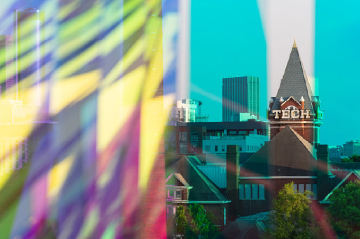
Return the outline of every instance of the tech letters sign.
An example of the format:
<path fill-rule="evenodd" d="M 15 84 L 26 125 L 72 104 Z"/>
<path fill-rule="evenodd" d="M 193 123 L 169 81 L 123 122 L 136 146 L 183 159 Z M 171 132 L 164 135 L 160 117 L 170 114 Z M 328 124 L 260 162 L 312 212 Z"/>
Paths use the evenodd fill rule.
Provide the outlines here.
<path fill-rule="evenodd" d="M 275 114 L 275 119 L 280 119 L 278 118 L 285 119 L 299 119 L 310 118 L 310 110 L 301 110 L 295 109 L 293 110 L 287 109 L 283 110 L 274 110 L 271 112 Z"/>

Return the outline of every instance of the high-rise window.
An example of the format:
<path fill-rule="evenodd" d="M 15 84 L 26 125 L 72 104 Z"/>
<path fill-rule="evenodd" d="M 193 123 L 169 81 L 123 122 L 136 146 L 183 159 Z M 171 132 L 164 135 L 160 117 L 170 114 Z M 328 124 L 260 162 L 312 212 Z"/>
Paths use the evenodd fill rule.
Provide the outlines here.
<path fill-rule="evenodd" d="M 222 98 L 223 110 L 223 122 L 238 121 L 240 120 L 240 113 L 249 113 L 250 116 L 253 115 L 259 118 L 259 103 L 260 105 L 259 96 L 259 77 L 247 76 L 239 77 L 223 78 Z"/>

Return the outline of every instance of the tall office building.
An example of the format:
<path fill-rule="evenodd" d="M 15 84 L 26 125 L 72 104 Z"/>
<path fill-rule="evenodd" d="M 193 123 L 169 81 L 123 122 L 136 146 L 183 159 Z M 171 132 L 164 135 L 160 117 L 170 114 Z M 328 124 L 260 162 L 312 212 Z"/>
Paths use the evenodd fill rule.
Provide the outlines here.
<path fill-rule="evenodd" d="M 354 155 L 360 155 L 360 140 L 352 140 L 348 142 L 347 141 L 344 145 L 343 143 L 343 155 L 349 157 L 350 157 Z"/>
<path fill-rule="evenodd" d="M 16 100 L 18 99 L 17 82 L 17 78 L 15 75 L 15 68 L 14 55 L 13 40 L 12 36 L 5 35 L 1 35 L 0 38 L 0 84 L 0 89 L 1 99 L 5 99 Z"/>
<path fill-rule="evenodd" d="M 259 98 L 260 96 L 259 77 L 249 76 L 244 76 L 242 77 L 237 77 L 223 78 L 222 96 L 222 102 L 223 122 L 241 121 L 240 114 L 245 113 L 252 115 L 259 119 L 259 106 L 260 102 Z"/>
<path fill-rule="evenodd" d="M 44 12 L 34 8 L 29 8 L 22 11 L 14 10 L 14 38 L 15 50 L 16 72 L 19 85 L 19 100 L 23 101 L 24 104 L 28 105 L 39 106 L 43 104 L 44 97 L 44 93 L 41 89 L 40 84 L 44 77 L 44 49 L 43 45 L 44 33 Z"/>

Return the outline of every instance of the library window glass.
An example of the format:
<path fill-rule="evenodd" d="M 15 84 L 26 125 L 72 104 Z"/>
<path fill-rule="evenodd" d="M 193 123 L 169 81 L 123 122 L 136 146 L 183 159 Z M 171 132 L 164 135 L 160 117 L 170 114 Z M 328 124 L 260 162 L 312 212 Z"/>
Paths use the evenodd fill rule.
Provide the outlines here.
<path fill-rule="evenodd" d="M 312 193 L 313 191 L 312 199 L 317 200 L 317 184 L 314 184 L 312 185 L 313 187 Z"/>
<path fill-rule="evenodd" d="M 181 191 L 179 190 L 177 191 L 175 191 L 175 198 L 180 199 L 181 199 Z"/>
<path fill-rule="evenodd" d="M 259 184 L 259 200 L 265 200 L 265 185 L 263 184 Z"/>
<path fill-rule="evenodd" d="M 304 193 L 304 184 L 299 184 L 299 193 Z"/>
<path fill-rule="evenodd" d="M 251 185 L 249 184 L 245 184 L 245 200 L 250 200 L 251 198 Z"/>
<path fill-rule="evenodd" d="M 240 200 L 244 200 L 244 186 L 245 185 L 241 184 L 239 186 L 239 198 Z"/>
<path fill-rule="evenodd" d="M 258 200 L 258 185 L 257 184 L 253 184 L 252 187 L 252 199 L 254 200 Z"/>

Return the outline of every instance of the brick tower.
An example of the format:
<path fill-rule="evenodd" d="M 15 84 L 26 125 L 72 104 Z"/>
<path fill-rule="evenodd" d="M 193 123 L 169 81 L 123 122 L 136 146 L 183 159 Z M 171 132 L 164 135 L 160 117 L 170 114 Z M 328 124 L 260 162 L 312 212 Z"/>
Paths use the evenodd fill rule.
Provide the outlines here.
<path fill-rule="evenodd" d="M 313 94 L 304 68 L 295 41 L 294 42 L 286 68 L 277 93 L 276 97 L 271 97 L 268 110 L 268 118 L 270 122 L 270 137 L 271 139 L 287 126 L 291 127 L 295 131 L 312 144 L 316 144 L 319 143 L 319 129 L 322 122 L 323 113 L 320 109 L 320 102 L 319 97 Z"/>

